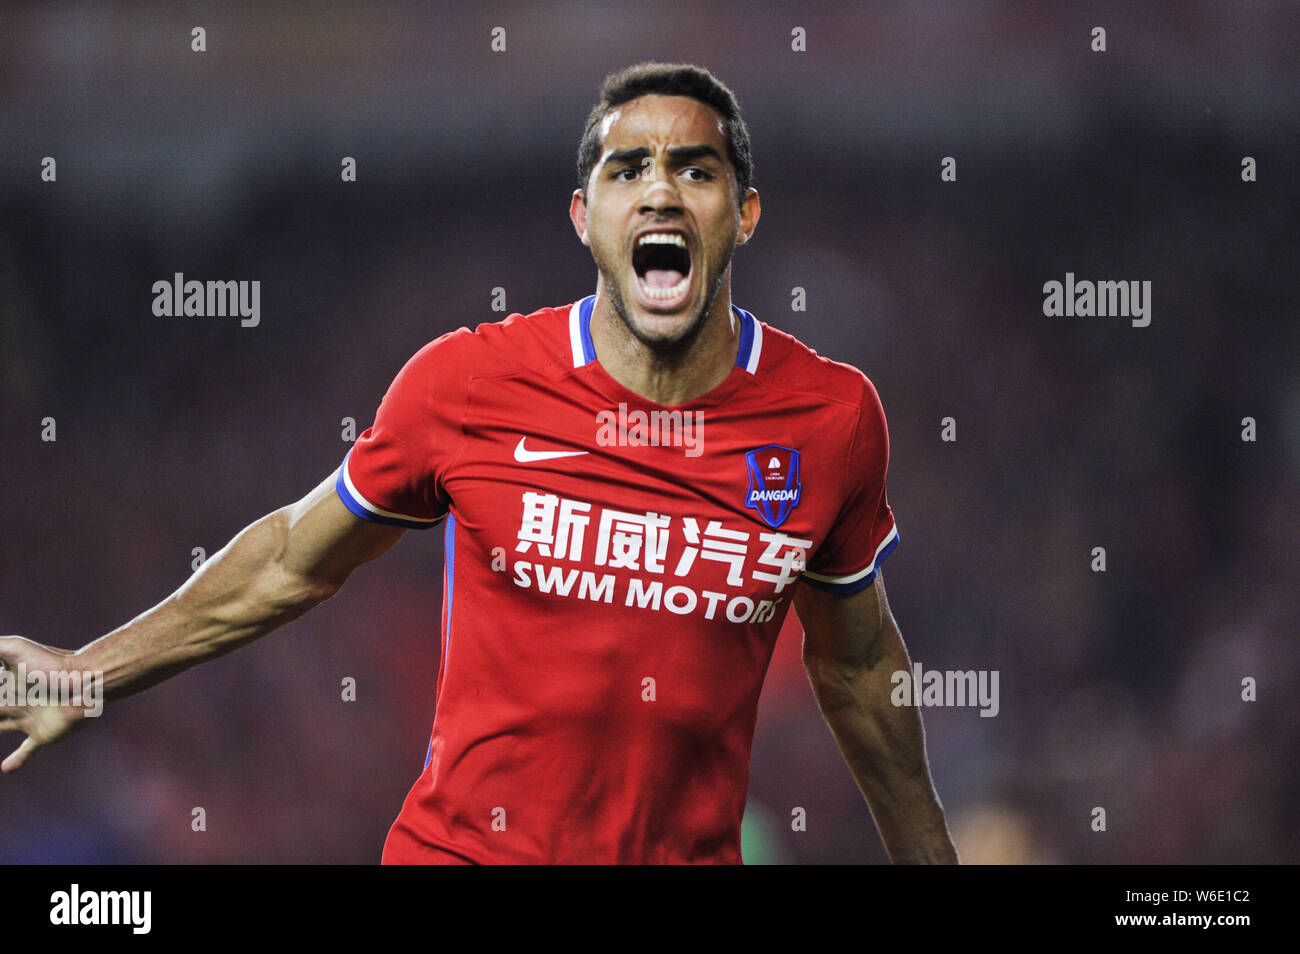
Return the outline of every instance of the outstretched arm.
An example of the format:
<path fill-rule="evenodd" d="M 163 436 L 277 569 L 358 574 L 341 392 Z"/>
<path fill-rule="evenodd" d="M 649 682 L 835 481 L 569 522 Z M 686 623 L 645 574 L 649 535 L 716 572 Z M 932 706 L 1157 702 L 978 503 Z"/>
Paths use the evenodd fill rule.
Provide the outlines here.
<path fill-rule="evenodd" d="M 75 652 L 54 649 L 16 636 L 0 637 L 0 663 L 13 674 L 24 663 L 26 672 L 103 672 L 103 697 L 109 701 L 138 692 L 186 669 L 258 639 L 333 595 L 356 567 L 386 552 L 405 532 L 402 528 L 359 519 L 337 498 L 333 474 L 303 498 L 252 523 L 202 565 L 174 594 L 136 618 Z M 52 743 L 85 723 L 87 705 L 0 705 L 0 731 L 21 730 L 28 737 L 0 766 L 6 773 L 19 769 L 38 747 Z"/>
<path fill-rule="evenodd" d="M 851 595 L 832 594 L 801 581 L 795 593 L 795 609 L 805 632 L 803 659 L 817 702 L 855 779 L 864 794 L 891 859 L 897 863 L 958 863 L 957 854 L 930 776 L 919 709 L 891 704 L 891 676 L 897 671 L 910 671 L 911 665 L 900 633 L 889 609 L 882 577 L 878 574 L 872 585 Z"/>

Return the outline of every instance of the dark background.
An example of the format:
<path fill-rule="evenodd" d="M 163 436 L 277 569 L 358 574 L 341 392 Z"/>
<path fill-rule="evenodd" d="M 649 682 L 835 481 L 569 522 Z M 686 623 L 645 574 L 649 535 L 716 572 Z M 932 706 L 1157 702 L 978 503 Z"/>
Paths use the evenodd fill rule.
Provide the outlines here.
<path fill-rule="evenodd" d="M 751 129 L 764 216 L 734 265 L 734 301 L 875 381 L 894 443 L 888 489 L 903 543 L 884 565 L 891 604 L 914 658 L 928 669 L 998 669 L 1002 710 L 925 709 L 931 767 L 965 861 L 1128 863 L 1296 862 L 1300 799 L 1295 715 L 1300 443 L 1296 308 L 1300 13 L 1284 2 L 877 4 L 314 4 L 210 2 L 5 4 L 0 33 L 0 630 L 74 649 L 151 607 L 188 578 L 194 546 L 212 554 L 252 520 L 305 494 L 343 459 L 342 417 L 365 427 L 394 373 L 423 343 L 456 326 L 494 320 L 492 288 L 504 287 L 510 312 L 563 304 L 594 291 L 595 268 L 566 218 L 580 128 L 605 74 L 643 59 L 697 62 L 736 90 Z M 423 762 L 432 713 L 441 591 L 441 533 L 412 534 L 325 605 L 263 641 L 109 709 L 101 722 L 0 780 L 0 862 L 371 862 Z M 871 817 L 817 711 L 798 661 L 799 626 L 791 613 L 762 699 L 746 823 L 748 861 L 883 862 Z M 154 317 L 151 284 L 180 271 L 193 278 L 262 281 L 262 320 Z M 1076 277 L 1153 282 L 1152 322 L 1043 316 L 1043 283 Z M 341 157 L 357 158 L 358 182 L 340 182 Z M 41 157 L 57 158 L 58 182 L 40 181 Z M 957 158 L 958 181 L 940 182 L 941 157 Z M 192 27 L 206 27 L 207 53 L 190 51 Z M 358 680 L 358 701 L 339 701 L 344 676 Z M 1242 157 L 1258 160 L 1258 182 L 1241 181 Z M 1107 28 L 1107 52 L 1090 50 L 1092 27 Z M 507 52 L 491 52 L 492 27 L 506 27 Z M 192 807 L 206 808 L 207 832 L 190 831 Z M 808 831 L 790 831 L 793 807 L 807 809 Z M 1090 830 L 1093 806 L 1106 807 L 1107 832 Z M 790 51 L 793 27 L 807 30 L 807 53 Z M 40 440 L 42 418 L 57 419 L 57 442 Z M 1107 572 L 1090 570 L 1094 546 L 1106 547 Z M 1258 702 L 1241 701 L 1245 676 L 1258 680 Z M 808 311 L 790 310 L 793 287 L 806 288 Z M 957 442 L 939 440 L 946 416 L 957 418 Z M 1245 416 L 1257 420 L 1258 441 L 1240 439 Z"/>

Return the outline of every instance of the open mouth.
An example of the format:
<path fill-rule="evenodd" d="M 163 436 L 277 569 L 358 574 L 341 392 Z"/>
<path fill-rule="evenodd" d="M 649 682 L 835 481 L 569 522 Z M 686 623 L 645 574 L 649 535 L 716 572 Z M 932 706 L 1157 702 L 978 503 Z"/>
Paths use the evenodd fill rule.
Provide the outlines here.
<path fill-rule="evenodd" d="M 675 232 L 650 232 L 639 237 L 632 258 L 638 292 L 647 305 L 672 306 L 682 304 L 690 290 L 692 273 L 691 257 L 685 237 Z"/>

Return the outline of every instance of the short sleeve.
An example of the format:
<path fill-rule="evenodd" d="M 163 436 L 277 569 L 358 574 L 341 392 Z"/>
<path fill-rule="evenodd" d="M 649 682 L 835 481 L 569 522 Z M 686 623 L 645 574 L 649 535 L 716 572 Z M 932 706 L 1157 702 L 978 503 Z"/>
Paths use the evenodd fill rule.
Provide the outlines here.
<path fill-rule="evenodd" d="M 470 373 L 458 357 L 457 337 L 470 333 L 464 330 L 447 334 L 426 345 L 409 360 L 393 380 L 381 402 L 372 425 L 359 436 L 340 467 L 335 486 L 341 501 L 359 518 L 414 529 L 430 528 L 443 520 L 451 503 L 444 485 L 444 477 L 463 440 L 463 420 Z"/>
<path fill-rule="evenodd" d="M 846 459 L 843 473 L 844 503 L 826 538 L 813 554 L 801 578 L 813 586 L 835 593 L 854 593 L 873 583 L 880 563 L 897 545 L 899 538 L 893 515 L 886 496 L 886 478 L 889 456 L 888 428 L 879 396 L 868 378 L 862 376 L 863 388 L 855 431 Z"/>

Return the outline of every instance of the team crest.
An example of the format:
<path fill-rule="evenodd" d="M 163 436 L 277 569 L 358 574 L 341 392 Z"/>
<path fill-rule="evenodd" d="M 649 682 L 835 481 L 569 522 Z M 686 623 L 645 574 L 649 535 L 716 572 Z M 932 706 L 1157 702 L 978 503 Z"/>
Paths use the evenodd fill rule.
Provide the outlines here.
<path fill-rule="evenodd" d="M 801 485 L 799 481 L 800 454 L 798 450 L 771 444 L 745 453 L 749 483 L 745 499 L 745 506 L 756 511 L 766 524 L 777 529 L 787 518 L 800 499 Z"/>

